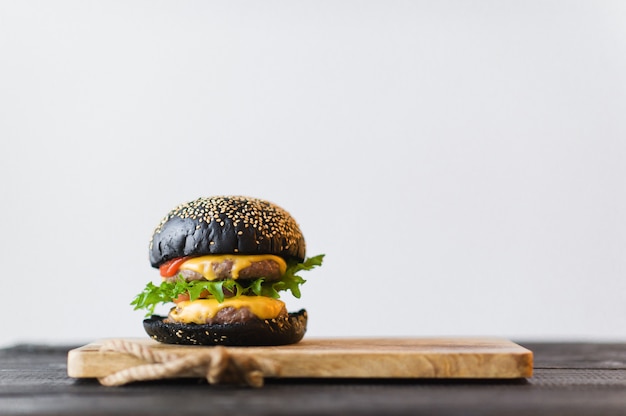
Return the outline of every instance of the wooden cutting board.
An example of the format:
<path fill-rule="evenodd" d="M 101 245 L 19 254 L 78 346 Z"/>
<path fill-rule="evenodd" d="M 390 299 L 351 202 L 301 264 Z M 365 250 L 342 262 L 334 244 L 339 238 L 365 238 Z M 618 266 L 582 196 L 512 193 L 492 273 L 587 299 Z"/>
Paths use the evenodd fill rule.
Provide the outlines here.
<path fill-rule="evenodd" d="M 508 340 L 486 338 L 407 338 L 319 339 L 304 339 L 295 345 L 268 347 L 225 347 L 230 357 L 237 359 L 253 358 L 270 364 L 271 371 L 264 370 L 263 377 L 286 378 L 440 378 L 512 379 L 532 377 L 533 355 L 531 351 Z M 104 339 L 70 351 L 68 355 L 68 376 L 75 378 L 101 378 L 129 368 L 144 365 L 147 361 L 122 352 L 101 350 Z M 205 354 L 213 347 L 201 346 L 186 346 L 162 344 L 147 338 L 126 340 L 148 347 L 154 351 L 171 353 L 178 357 Z"/>

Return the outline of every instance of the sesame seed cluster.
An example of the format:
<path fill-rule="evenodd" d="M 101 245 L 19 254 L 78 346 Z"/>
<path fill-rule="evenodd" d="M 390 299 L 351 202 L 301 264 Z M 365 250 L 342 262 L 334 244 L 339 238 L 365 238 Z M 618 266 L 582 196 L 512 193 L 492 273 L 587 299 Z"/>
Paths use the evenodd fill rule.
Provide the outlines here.
<path fill-rule="evenodd" d="M 163 218 L 155 230 L 150 245 L 151 251 L 155 239 L 168 225 L 173 220 L 193 220 L 196 230 L 209 228 L 222 230 L 217 235 L 233 233 L 239 238 L 246 238 L 253 234 L 256 246 L 270 243 L 274 246 L 279 243 L 278 252 L 289 252 L 297 249 L 298 245 L 303 245 L 303 237 L 298 225 L 291 215 L 280 207 L 266 200 L 241 196 L 214 196 L 201 198 L 178 205 Z M 216 241 L 209 241 L 208 244 L 213 245 Z M 235 248 L 233 252 L 239 252 Z"/>

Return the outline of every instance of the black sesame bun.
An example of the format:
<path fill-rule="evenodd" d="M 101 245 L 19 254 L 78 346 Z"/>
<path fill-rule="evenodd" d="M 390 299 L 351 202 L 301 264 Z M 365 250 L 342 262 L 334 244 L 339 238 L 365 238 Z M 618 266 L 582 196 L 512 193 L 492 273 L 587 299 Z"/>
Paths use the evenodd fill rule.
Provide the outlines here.
<path fill-rule="evenodd" d="M 276 205 L 260 199 L 238 196 L 219 196 L 198 199 L 180 205 L 172 210 L 161 222 L 153 234 L 150 246 L 150 262 L 154 268 L 172 259 L 187 256 L 214 254 L 273 254 L 287 259 L 292 258 L 298 261 L 305 260 L 305 241 L 297 223 L 289 213 Z"/>
<path fill-rule="evenodd" d="M 220 324 L 191 324 L 167 322 L 163 317 L 156 315 L 144 320 L 144 328 L 151 338 L 163 343 L 183 345 L 212 345 L 235 346 L 264 346 L 285 345 L 299 342 L 303 337 L 306 331 L 307 321 L 307 311 L 303 309 L 298 312 L 291 313 L 287 316 L 265 321 L 258 320 L 242 323 Z"/>

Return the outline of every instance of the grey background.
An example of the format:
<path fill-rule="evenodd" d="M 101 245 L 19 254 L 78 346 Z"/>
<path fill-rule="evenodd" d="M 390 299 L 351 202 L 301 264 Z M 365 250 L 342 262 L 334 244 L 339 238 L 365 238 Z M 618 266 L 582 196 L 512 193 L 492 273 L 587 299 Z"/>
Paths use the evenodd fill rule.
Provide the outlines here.
<path fill-rule="evenodd" d="M 159 281 L 147 258 L 148 240 L 161 217 L 178 203 L 206 195 L 241 194 L 270 199 L 293 213 L 306 235 L 309 255 L 326 253 L 325 267 L 307 275 L 302 299 L 284 298 L 291 310 L 306 306 L 310 315 L 309 336 L 498 336 L 532 339 L 623 339 L 626 334 L 626 220 L 625 161 L 626 151 L 626 4 L 618 1 L 441 1 L 206 2 L 202 1 L 0 1 L 0 252 L 4 317 L 0 344 L 24 341 L 71 342 L 121 336 L 143 336 L 141 312 L 133 312 L 128 302 L 150 281 Z"/>

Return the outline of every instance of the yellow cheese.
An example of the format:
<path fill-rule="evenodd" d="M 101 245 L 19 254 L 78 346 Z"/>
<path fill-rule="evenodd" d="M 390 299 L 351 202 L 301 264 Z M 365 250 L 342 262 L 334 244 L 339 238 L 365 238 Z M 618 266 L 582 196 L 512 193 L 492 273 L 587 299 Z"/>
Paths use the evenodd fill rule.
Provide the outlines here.
<path fill-rule="evenodd" d="M 215 317 L 219 310 L 229 307 L 237 308 L 246 307 L 256 316 L 261 319 L 271 319 L 277 317 L 285 305 L 282 301 L 276 299 L 260 296 L 243 296 L 231 298 L 226 298 L 221 304 L 215 298 L 205 299 L 199 299 L 192 301 L 185 301 L 178 303 L 176 307 L 171 310 L 169 318 L 178 322 L 202 324 L 206 323 L 208 319 Z"/>
<path fill-rule="evenodd" d="M 231 274 L 233 279 L 237 279 L 240 271 L 248 267 L 254 262 L 259 262 L 265 260 L 271 260 L 275 262 L 279 265 L 282 274 L 284 274 L 286 269 L 286 262 L 280 257 L 272 255 L 207 255 L 205 256 L 195 257 L 188 260 L 181 264 L 180 269 L 190 270 L 198 273 L 204 276 L 208 280 L 215 280 L 217 277 L 213 266 L 226 261 L 233 261 Z"/>

